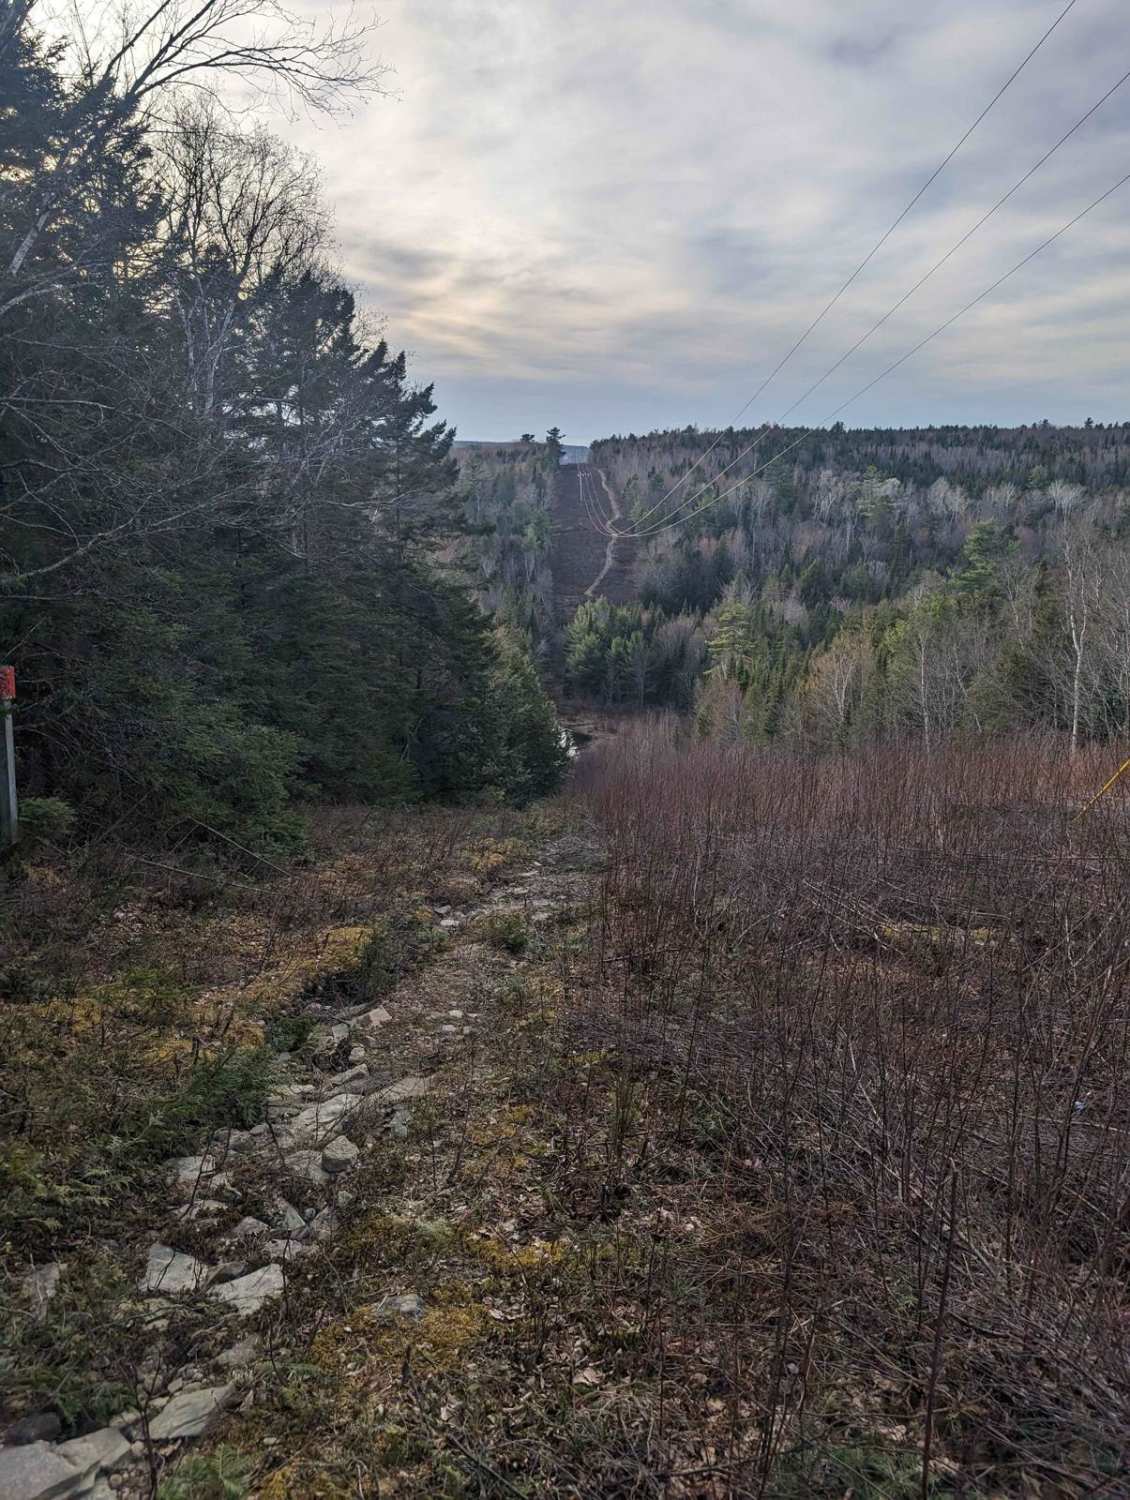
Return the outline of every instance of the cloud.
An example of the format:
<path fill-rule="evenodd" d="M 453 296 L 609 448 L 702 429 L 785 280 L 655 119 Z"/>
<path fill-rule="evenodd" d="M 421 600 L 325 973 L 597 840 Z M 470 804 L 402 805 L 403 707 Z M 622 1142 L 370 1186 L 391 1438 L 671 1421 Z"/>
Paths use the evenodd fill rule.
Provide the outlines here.
<path fill-rule="evenodd" d="M 847 276 L 1057 13 L 1056 0 L 854 0 L 513 0 L 384 0 L 381 54 L 395 66 L 396 99 L 376 100 L 354 118 L 316 130 L 306 121 L 285 128 L 322 162 L 346 273 L 355 281 L 466 437 L 498 437 L 560 421 L 577 438 L 690 421 L 725 424 Z M 1130 188 L 1080 225 L 1002 291 L 845 413 L 846 421 L 901 424 L 925 420 L 1015 421 L 1039 415 L 1126 417 L 1119 358 L 1130 332 L 1125 277 Z M 1073 12 L 751 415 L 771 420 L 828 367 L 1120 75 L 1121 0 L 1093 0 Z M 1129 84 L 796 417 L 815 422 L 1118 178 L 1130 143 Z"/>

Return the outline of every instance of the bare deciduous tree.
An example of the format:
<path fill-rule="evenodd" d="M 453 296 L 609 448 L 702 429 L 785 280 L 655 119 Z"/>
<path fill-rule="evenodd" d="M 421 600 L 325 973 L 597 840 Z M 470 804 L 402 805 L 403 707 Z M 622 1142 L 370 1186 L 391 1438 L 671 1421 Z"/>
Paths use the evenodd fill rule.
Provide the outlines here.
<path fill-rule="evenodd" d="M 63 217 L 113 143 L 128 132 L 149 133 L 159 121 L 172 89 L 193 88 L 219 100 L 237 84 L 315 110 L 332 110 L 378 89 L 386 69 L 366 59 L 365 48 L 374 23 L 319 26 L 285 9 L 277 0 L 150 0 L 144 7 L 122 0 L 93 14 L 72 1 L 64 26 L 72 79 L 71 97 L 60 102 L 51 152 L 45 153 L 23 205 L 22 222 L 3 249 L 6 284 L 0 294 L 0 316 L 33 296 L 53 290 L 98 259 L 98 240 L 73 250 L 66 265 L 39 266 L 36 255 L 46 233 Z M 12 45 L 32 8 L 25 0 L 0 0 L 0 49 Z"/>

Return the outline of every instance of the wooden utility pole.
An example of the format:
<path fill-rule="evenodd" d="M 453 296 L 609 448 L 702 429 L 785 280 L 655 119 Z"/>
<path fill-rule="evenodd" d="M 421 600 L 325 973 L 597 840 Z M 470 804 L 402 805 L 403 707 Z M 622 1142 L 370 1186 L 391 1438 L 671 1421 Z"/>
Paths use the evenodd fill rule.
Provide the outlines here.
<path fill-rule="evenodd" d="M 12 705 L 15 697 L 15 670 L 10 667 L 0 667 L 0 768 L 0 849 L 14 845 L 18 837 L 18 809 L 15 766 Z"/>

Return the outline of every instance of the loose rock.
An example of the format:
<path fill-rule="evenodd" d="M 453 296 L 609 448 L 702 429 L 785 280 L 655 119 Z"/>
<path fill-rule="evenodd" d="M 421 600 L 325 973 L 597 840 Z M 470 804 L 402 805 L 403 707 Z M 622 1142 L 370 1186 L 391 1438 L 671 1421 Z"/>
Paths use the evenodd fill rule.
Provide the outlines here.
<path fill-rule="evenodd" d="M 235 1392 L 235 1385 L 183 1392 L 173 1398 L 150 1424 L 150 1436 L 153 1441 L 162 1442 L 202 1436 L 216 1420 Z"/>
<path fill-rule="evenodd" d="M 181 1188 L 194 1189 L 198 1184 L 216 1171 L 216 1160 L 210 1155 L 193 1155 L 170 1160 L 167 1164 L 175 1179 L 176 1185 Z"/>
<path fill-rule="evenodd" d="M 215 1287 L 210 1291 L 213 1297 L 231 1304 L 241 1316 L 249 1316 L 256 1312 L 266 1301 L 282 1292 L 284 1285 L 283 1272 L 277 1264 L 271 1264 L 247 1275 Z"/>
<path fill-rule="evenodd" d="M 327 1144 L 322 1153 L 321 1166 L 325 1172 L 335 1175 L 351 1167 L 361 1155 L 358 1147 L 345 1136 L 338 1136 Z"/>
<path fill-rule="evenodd" d="M 254 1334 L 250 1334 L 217 1357 L 216 1362 L 225 1368 L 240 1368 L 253 1364 L 259 1357 L 262 1346 L 260 1338 Z"/>
<path fill-rule="evenodd" d="M 386 1297 L 376 1306 L 375 1315 L 381 1321 L 393 1322 L 400 1318 L 421 1319 L 424 1314 L 424 1302 L 416 1292 Z"/>
<path fill-rule="evenodd" d="M 238 1239 L 246 1239 L 269 1233 L 271 1228 L 266 1222 L 250 1216 L 246 1216 L 238 1223 L 231 1232 L 231 1238 Z M 287 1210 L 291 1207 L 283 1202 L 282 1207 Z M 289 1210 L 293 1214 L 295 1210 Z"/>
<path fill-rule="evenodd" d="M 308 1226 L 304 1238 L 311 1241 L 318 1241 L 328 1239 L 336 1230 L 338 1226 L 338 1218 L 334 1210 L 328 1208 L 323 1210 L 314 1217 Z"/>
<path fill-rule="evenodd" d="M 341 1093 L 360 1094 L 365 1092 L 369 1076 L 369 1070 L 365 1065 L 360 1064 L 344 1072 L 333 1076 L 330 1080 L 330 1085 L 335 1093 Z"/>
<path fill-rule="evenodd" d="M 413 1100 L 424 1096 L 430 1091 L 431 1085 L 430 1080 L 417 1076 L 409 1076 L 381 1090 L 376 1097 L 380 1104 L 396 1104 Z"/>
<path fill-rule="evenodd" d="M 301 1231 L 306 1223 L 298 1209 L 286 1200 L 280 1197 L 276 1201 L 276 1214 L 274 1218 L 274 1227 L 289 1234 Z"/>
<path fill-rule="evenodd" d="M 325 1185 L 329 1179 L 322 1165 L 322 1154 L 315 1150 L 305 1150 L 291 1153 L 286 1158 L 287 1170 L 296 1176 L 303 1177 L 318 1187 Z"/>
<path fill-rule="evenodd" d="M 27 1445 L 0 1450 L 0 1494 L 7 1500 L 50 1500 L 70 1494 L 79 1487 L 84 1477 L 83 1472 L 45 1442 L 40 1441 Z"/>
<path fill-rule="evenodd" d="M 209 1267 L 195 1258 L 156 1242 L 150 1249 L 145 1272 L 140 1280 L 140 1287 L 143 1292 L 173 1295 L 195 1291 L 206 1281 L 210 1274 Z"/>
<path fill-rule="evenodd" d="M 65 1458 L 83 1475 L 90 1478 L 100 1472 L 108 1471 L 118 1467 L 129 1454 L 131 1444 L 118 1429 L 109 1427 L 62 1444 L 55 1450 L 58 1456 Z"/>
<path fill-rule="evenodd" d="M 356 1025 L 359 1029 L 368 1030 L 376 1030 L 392 1021 L 392 1015 L 383 1005 L 371 1009 L 357 1019 Z"/>
<path fill-rule="evenodd" d="M 360 1107 L 358 1098 L 354 1094 L 338 1093 L 320 1103 L 310 1105 L 294 1118 L 290 1127 L 291 1138 L 296 1142 L 314 1144 L 339 1133 L 343 1122 Z"/>

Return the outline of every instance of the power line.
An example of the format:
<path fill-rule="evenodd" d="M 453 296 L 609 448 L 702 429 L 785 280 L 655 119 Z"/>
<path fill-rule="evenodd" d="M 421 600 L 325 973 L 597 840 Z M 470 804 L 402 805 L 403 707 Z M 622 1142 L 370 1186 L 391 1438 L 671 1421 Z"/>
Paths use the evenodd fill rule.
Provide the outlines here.
<path fill-rule="evenodd" d="M 975 307 L 995 292 L 1006 282 L 1094 210 L 1130 182 L 1129 172 L 1037 246 L 995 281 L 823 418 L 820 426 L 832 421 Z M 645 532 L 629 534 L 638 537 L 656 535 L 697 517 L 721 502 L 734 492 L 808 439 L 814 429 L 808 429 L 751 473 L 744 476 L 697 510 L 676 520 L 656 525 Z"/>
<path fill-rule="evenodd" d="M 1000 199 L 892 306 L 889 310 L 806 391 L 783 412 L 778 420 L 782 422 L 801 405 L 883 326 L 937 271 L 941 269 L 964 244 L 1040 170 L 1046 163 L 1130 78 L 1129 69 Z"/>
<path fill-rule="evenodd" d="M 764 379 L 733 420 L 731 426 L 745 414 L 833 309 L 902 223 L 1074 7 L 1078 0 L 1070 0 L 1001 86 L 996 93 L 910 200 L 864 258 L 808 327 Z M 653 507 L 639 519 L 644 522 L 659 509 L 709 455 L 721 440 L 720 433 L 715 441 Z"/>
<path fill-rule="evenodd" d="M 1120 89 L 1130 80 L 1130 69 L 1093 104 L 981 218 L 955 242 L 937 262 L 797 399 L 776 419 L 779 425 L 811 396 L 899 310 L 1022 187 L 1026 184 L 1067 141 Z M 680 501 L 664 521 L 674 520 L 680 510 L 694 505 L 710 485 L 718 481 L 759 445 L 762 440 L 760 436 L 742 450 L 710 481 L 700 486 L 693 495 Z M 717 445 L 720 437 L 702 457 L 706 457 Z"/>

